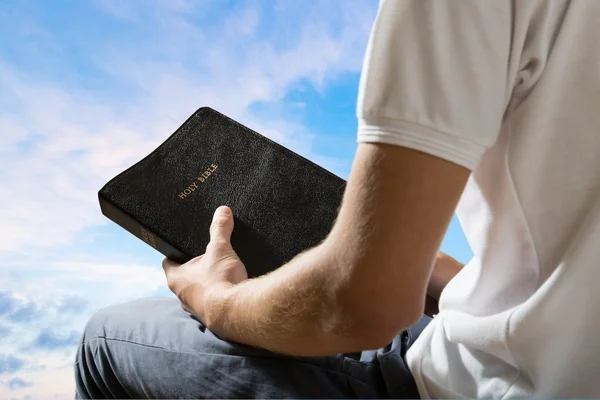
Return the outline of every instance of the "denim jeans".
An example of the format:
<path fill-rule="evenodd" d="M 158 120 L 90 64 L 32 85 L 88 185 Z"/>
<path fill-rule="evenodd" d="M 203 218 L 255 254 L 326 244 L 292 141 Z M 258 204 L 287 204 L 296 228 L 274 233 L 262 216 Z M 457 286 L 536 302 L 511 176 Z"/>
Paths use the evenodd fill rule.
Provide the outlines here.
<path fill-rule="evenodd" d="M 398 335 L 389 345 L 381 349 L 322 357 L 292 357 L 222 340 L 206 329 L 199 321 L 183 310 L 175 298 L 158 297 L 142 299 L 109 307 L 97 312 L 87 324 L 75 361 L 76 398 L 390 398 L 418 398 L 419 394 L 404 359 L 406 351 L 430 320 L 426 315 L 414 326 Z"/>

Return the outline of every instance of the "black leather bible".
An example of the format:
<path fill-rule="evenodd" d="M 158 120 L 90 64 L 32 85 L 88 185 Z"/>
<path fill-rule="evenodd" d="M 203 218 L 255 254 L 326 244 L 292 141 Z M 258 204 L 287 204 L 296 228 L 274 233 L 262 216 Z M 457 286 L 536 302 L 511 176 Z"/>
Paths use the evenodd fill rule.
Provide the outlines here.
<path fill-rule="evenodd" d="M 182 263 L 204 253 L 209 240 L 209 229 L 214 212 L 219 205 L 228 205 L 233 211 L 235 224 L 232 239 L 233 247 L 247 268 L 250 277 L 262 275 L 282 265 L 301 252 L 320 243 L 330 231 L 340 206 L 346 182 L 339 177 L 290 150 L 210 108 L 204 107 L 197 111 L 163 143 L 147 156 L 109 181 L 98 193 L 101 210 L 104 215 L 169 258 Z"/>

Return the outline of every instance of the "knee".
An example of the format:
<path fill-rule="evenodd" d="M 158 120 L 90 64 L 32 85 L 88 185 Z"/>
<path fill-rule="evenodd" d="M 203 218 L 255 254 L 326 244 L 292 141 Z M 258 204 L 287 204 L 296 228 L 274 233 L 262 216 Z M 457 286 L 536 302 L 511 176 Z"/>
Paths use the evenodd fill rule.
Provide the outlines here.
<path fill-rule="evenodd" d="M 114 306 L 110 306 L 99 310 L 94 313 L 88 320 L 85 326 L 84 331 L 82 337 L 82 341 L 84 345 L 86 341 L 96 338 L 106 337 L 107 328 L 110 324 L 112 318 L 114 314 Z"/>
<path fill-rule="evenodd" d="M 181 311 L 179 303 L 176 299 L 156 297 L 149 297 L 113 305 L 100 309 L 91 316 L 85 327 L 83 335 L 83 342 L 96 338 L 117 339 L 137 339 L 138 334 L 142 326 L 147 326 L 159 321 L 154 321 L 155 318 L 161 319 L 166 313 L 175 309 Z"/>
<path fill-rule="evenodd" d="M 82 343 L 83 345 L 88 341 L 98 338 L 105 338 L 110 337 L 116 328 L 123 325 L 122 320 L 126 320 L 123 314 L 124 310 L 127 306 L 126 302 L 125 304 L 121 304 L 111 305 L 98 310 L 89 318 L 85 326 L 82 338 Z"/>

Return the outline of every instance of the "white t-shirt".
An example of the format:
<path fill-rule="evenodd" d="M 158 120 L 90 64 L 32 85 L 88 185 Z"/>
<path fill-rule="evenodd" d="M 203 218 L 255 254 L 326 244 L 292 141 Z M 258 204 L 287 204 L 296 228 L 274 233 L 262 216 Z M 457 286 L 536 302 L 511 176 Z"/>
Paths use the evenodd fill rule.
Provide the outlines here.
<path fill-rule="evenodd" d="M 463 0 L 382 0 L 367 50 L 357 106 L 359 121 L 358 142 L 380 142 L 412 148 L 443 158 L 473 170 L 457 213 L 475 256 L 442 292 L 439 313 L 407 353 L 407 361 L 424 398 L 600 397 L 600 251 L 600 0 L 546 1 Z"/>

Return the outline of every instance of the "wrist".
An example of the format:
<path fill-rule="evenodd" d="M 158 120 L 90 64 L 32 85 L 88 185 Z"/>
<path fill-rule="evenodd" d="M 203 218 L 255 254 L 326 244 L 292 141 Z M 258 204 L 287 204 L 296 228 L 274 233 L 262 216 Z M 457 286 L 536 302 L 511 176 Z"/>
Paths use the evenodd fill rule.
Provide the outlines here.
<path fill-rule="evenodd" d="M 208 330 L 215 331 L 221 330 L 222 327 L 229 318 L 229 312 L 233 299 L 233 289 L 234 285 L 230 283 L 221 283 L 211 285 L 210 288 L 206 289 L 201 297 L 200 305 L 202 321 Z"/>

